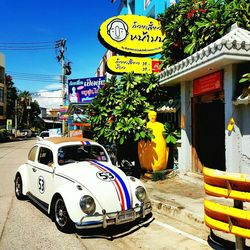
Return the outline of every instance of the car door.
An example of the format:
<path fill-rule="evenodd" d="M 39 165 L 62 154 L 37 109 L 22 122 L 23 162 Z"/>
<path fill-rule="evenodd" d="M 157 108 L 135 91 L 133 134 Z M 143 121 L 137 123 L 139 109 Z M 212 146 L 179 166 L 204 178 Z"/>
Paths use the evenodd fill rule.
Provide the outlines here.
<path fill-rule="evenodd" d="M 33 147 L 32 147 L 28 155 L 28 160 L 26 164 L 28 172 L 28 190 L 29 194 L 34 195 L 35 197 L 35 193 L 37 189 L 37 166 L 37 162 L 38 146 L 36 145 Z"/>
<path fill-rule="evenodd" d="M 36 183 L 37 181 L 36 195 L 35 193 L 36 197 L 40 200 L 38 200 L 45 209 L 47 209 L 52 195 L 53 195 L 54 183 L 53 184 L 54 177 L 53 162 L 54 164 L 53 154 L 52 150 L 49 148 L 45 146 L 41 146 L 39 149 L 37 162 Z"/>

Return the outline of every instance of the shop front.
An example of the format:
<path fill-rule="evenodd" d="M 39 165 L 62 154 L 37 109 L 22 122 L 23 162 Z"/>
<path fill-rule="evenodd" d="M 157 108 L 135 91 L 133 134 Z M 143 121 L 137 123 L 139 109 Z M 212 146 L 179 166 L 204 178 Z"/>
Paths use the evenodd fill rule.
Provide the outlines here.
<path fill-rule="evenodd" d="M 250 173 L 250 140 L 249 119 L 250 107 L 249 102 L 245 102 L 245 106 L 241 100 L 236 101 L 239 82 L 242 75 L 249 72 L 250 64 L 250 32 L 242 29 L 234 25 L 230 32 L 223 37 L 187 58 L 172 66 L 168 67 L 159 74 L 161 87 L 166 88 L 170 86 L 180 86 L 181 120 L 180 118 L 181 136 L 181 147 L 179 151 L 179 170 L 182 172 L 192 172 L 201 173 L 204 166 L 215 169 L 224 170 L 230 172 L 239 172 Z"/>
<path fill-rule="evenodd" d="M 222 82 L 223 71 L 219 71 L 193 80 L 193 97 L 191 98 L 192 108 L 192 159 L 194 172 L 202 172 L 202 167 L 204 166 L 221 170 L 225 170 L 225 123 L 224 119 L 225 115 L 223 81 Z"/>

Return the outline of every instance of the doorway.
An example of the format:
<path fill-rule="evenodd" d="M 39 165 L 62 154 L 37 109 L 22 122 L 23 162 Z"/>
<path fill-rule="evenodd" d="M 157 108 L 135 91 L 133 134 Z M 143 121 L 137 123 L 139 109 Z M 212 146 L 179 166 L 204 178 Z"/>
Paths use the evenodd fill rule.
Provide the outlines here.
<path fill-rule="evenodd" d="M 225 136 L 224 103 L 221 99 L 215 99 L 214 97 L 204 96 L 202 97 L 195 97 L 192 102 L 193 104 L 192 120 L 193 127 L 192 125 L 193 144 L 192 148 L 193 168 L 194 172 L 202 172 L 203 165 L 204 166 L 214 169 L 225 171 Z"/>

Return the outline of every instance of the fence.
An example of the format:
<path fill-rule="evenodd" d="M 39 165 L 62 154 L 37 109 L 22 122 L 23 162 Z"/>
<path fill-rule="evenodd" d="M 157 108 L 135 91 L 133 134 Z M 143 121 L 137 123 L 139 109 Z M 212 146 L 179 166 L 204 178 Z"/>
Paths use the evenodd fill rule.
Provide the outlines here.
<path fill-rule="evenodd" d="M 245 239 L 250 237 L 250 211 L 243 210 L 243 202 L 250 202 L 250 175 L 238 173 L 229 173 L 222 171 L 211 169 L 205 167 L 203 168 L 204 180 L 204 188 L 207 195 L 218 197 L 222 197 L 232 199 L 233 203 L 233 207 L 231 206 L 223 205 L 213 201 L 206 199 L 204 201 L 204 219 L 205 223 L 209 228 L 221 231 L 235 235 L 235 249 L 245 249 Z"/>

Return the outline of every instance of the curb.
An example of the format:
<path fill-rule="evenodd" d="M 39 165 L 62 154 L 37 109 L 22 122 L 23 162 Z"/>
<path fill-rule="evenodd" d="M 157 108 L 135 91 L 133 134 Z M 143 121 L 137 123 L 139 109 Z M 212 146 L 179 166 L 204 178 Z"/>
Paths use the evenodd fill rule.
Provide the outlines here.
<path fill-rule="evenodd" d="M 197 227 L 201 227 L 199 226 L 204 225 L 204 220 L 203 216 L 194 213 L 190 211 L 188 211 L 182 207 L 178 207 L 171 205 L 157 201 L 158 200 L 151 199 L 152 211 L 154 213 L 156 213 L 167 216 L 167 217 L 171 217 L 179 221 L 186 222 L 184 223 Z"/>

